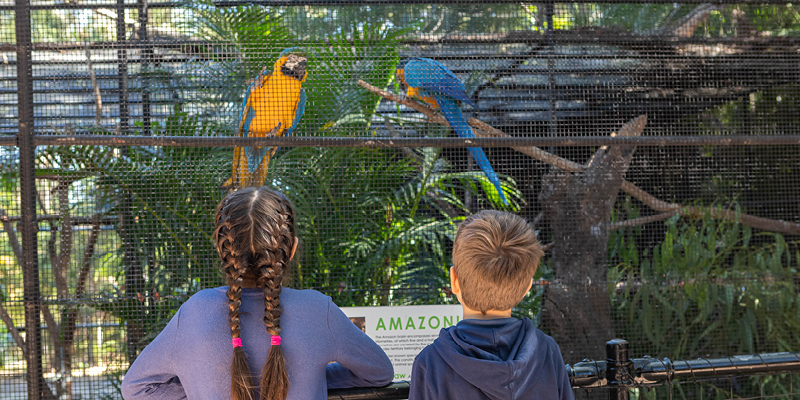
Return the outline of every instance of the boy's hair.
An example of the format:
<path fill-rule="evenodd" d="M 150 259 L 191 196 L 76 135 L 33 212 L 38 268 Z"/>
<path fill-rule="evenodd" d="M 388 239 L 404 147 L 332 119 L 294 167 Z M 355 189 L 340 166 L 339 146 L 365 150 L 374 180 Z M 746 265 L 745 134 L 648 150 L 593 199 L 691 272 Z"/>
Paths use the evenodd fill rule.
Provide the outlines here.
<path fill-rule="evenodd" d="M 483 314 L 490 310 L 510 310 L 519 303 L 525 295 L 544 253 L 534 232 L 524 219 L 510 213 L 486 209 L 465 219 L 458 228 L 454 243 L 452 258 L 464 305 Z"/>
<path fill-rule="evenodd" d="M 282 308 L 280 304 L 281 283 L 287 271 L 287 265 L 291 258 L 295 239 L 295 213 L 291 203 L 283 194 L 264 187 L 257 188 L 249 187 L 229 194 L 217 207 L 215 219 L 216 225 L 214 236 L 218 253 L 222 261 L 221 267 L 227 278 L 230 287 L 226 292 L 229 305 L 229 323 L 233 340 L 240 337 L 239 308 L 241 304 L 241 294 L 244 276 L 255 280 L 258 287 L 263 288 L 265 310 L 264 323 L 270 336 L 280 336 L 280 323 Z M 289 382 L 281 349 L 279 344 L 271 347 L 260 377 L 260 399 L 284 400 L 288 394 Z M 234 347 L 231 386 L 233 400 L 254 400 L 254 387 L 244 352 L 241 346 Z"/>

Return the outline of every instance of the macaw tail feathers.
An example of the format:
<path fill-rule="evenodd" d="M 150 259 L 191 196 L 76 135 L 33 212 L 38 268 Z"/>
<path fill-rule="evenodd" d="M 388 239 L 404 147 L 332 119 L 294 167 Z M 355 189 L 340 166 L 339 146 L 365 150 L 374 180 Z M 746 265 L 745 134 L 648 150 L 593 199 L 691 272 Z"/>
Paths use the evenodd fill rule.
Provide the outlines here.
<path fill-rule="evenodd" d="M 274 152 L 271 147 L 263 147 L 257 149 L 265 149 L 260 158 L 260 162 L 254 166 L 249 163 L 250 157 L 246 148 L 240 147 L 234 147 L 234 154 L 231 177 L 222 184 L 220 188 L 231 190 L 239 188 L 254 186 L 262 186 L 266 180 L 269 164 Z"/>
<path fill-rule="evenodd" d="M 248 169 L 251 174 L 255 172 L 261 165 L 264 159 L 264 158 L 272 147 L 268 146 L 262 147 L 244 147 L 245 151 Z"/>
<path fill-rule="evenodd" d="M 472 131 L 462 113 L 460 108 L 454 99 L 437 96 L 436 100 L 439 105 L 441 111 L 450 125 L 455 130 L 459 137 L 466 138 L 475 137 Z M 502 188 L 498 177 L 491 165 L 482 148 L 468 148 L 475 161 L 496 189 L 500 198 L 506 206 L 509 204 Z"/>

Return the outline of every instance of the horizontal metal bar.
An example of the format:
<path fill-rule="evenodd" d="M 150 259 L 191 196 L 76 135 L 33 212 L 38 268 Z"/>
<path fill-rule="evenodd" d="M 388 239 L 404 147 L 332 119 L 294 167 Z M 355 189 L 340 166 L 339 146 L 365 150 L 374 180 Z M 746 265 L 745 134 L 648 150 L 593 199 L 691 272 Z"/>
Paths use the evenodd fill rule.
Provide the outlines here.
<path fill-rule="evenodd" d="M 800 370 L 800 353 L 771 353 L 707 359 L 671 361 L 667 359 L 641 358 L 632 359 L 635 385 L 653 385 L 666 383 L 676 378 L 685 378 L 689 381 L 747 375 L 757 375 L 769 373 L 792 373 Z M 410 387 L 409 382 L 395 382 L 385 387 L 375 388 L 359 388 L 328 390 L 328 400 L 352 400 L 407 399 Z M 584 361 L 571 366 L 565 365 L 572 388 L 612 388 L 605 379 L 607 361 Z M 623 386 L 616 385 L 612 387 L 618 389 Z"/>
<path fill-rule="evenodd" d="M 553 44 L 567 46 L 575 44 L 617 45 L 639 47 L 646 47 L 656 50 L 658 46 L 668 47 L 693 44 L 762 45 L 767 46 L 778 42 L 782 46 L 798 45 L 800 39 L 791 36 L 753 37 L 682 37 L 670 35 L 627 35 L 615 33 L 601 35 L 569 30 L 555 30 L 553 40 Z M 182 49 L 186 47 L 201 46 L 212 47 L 227 44 L 220 42 L 188 39 L 184 40 L 166 39 L 151 39 L 147 40 L 131 40 L 123 43 L 106 41 L 86 42 L 37 42 L 32 44 L 32 51 L 36 52 L 57 51 L 85 51 L 87 44 L 92 51 L 112 51 L 118 49 L 126 49 L 139 50 L 143 47 L 163 49 Z M 476 33 L 468 37 L 453 36 L 436 38 L 420 37 L 407 37 L 400 40 L 402 45 L 429 45 L 433 43 L 463 44 L 486 43 L 543 43 L 549 39 L 546 35 L 533 32 L 525 32 L 525 34 L 508 34 Z M 649 59 L 664 57 L 686 59 L 711 59 L 719 56 L 676 55 L 673 51 L 660 54 L 650 51 L 646 54 L 632 54 L 607 56 L 616 58 Z M 497 55 L 437 55 L 440 60 L 489 59 Z M 576 54 L 568 52 L 558 52 L 557 48 L 555 53 L 551 55 L 557 58 L 575 58 Z M 0 51 L 15 51 L 16 46 L 9 43 L 0 43 Z M 517 54 L 511 56 L 529 58 L 547 58 L 549 54 L 533 54 L 529 56 Z M 305 41 L 304 46 L 327 45 L 324 41 Z M 591 54 L 580 54 L 581 58 L 593 59 L 603 56 Z M 760 54 L 751 54 L 752 57 L 764 57 Z M 12 56 L 9 65 L 15 61 Z M 161 61 L 161 56 L 153 58 Z M 746 53 L 735 56 L 748 56 Z M 100 62 L 110 63 L 115 61 Z"/>
<path fill-rule="evenodd" d="M 464 0 L 251 0 L 249 1 L 220 1 L 213 3 L 218 7 L 233 7 L 241 5 L 280 6 L 328 6 L 332 7 L 368 5 L 377 6 L 385 5 L 428 4 L 464 4 Z M 554 0 L 553 3 L 607 3 L 611 4 L 662 3 L 699 4 L 707 3 L 708 0 L 609 0 L 602 1 L 583 0 Z M 65 3 L 48 5 L 31 5 L 29 10 L 73 10 L 106 8 L 113 9 L 117 8 L 117 4 L 110 3 L 77 4 Z M 787 0 L 740 0 L 732 2 L 736 4 L 786 4 Z M 165 2 L 161 3 L 148 3 L 147 8 L 178 8 L 185 4 L 180 2 Z M 482 0 L 469 2 L 477 4 L 520 4 L 520 0 Z M 14 5 L 1 5 L 0 11 L 9 11 L 14 9 Z M 122 7 L 129 9 L 135 9 L 141 6 L 130 2 Z"/>
<path fill-rule="evenodd" d="M 679 378 L 694 379 L 761 374 L 773 372 L 779 372 L 800 371 L 800 353 L 771 353 L 765 354 L 746 355 L 720 358 L 689 360 L 679 360 L 671 362 L 667 360 L 654 360 L 642 366 L 640 375 L 647 381 L 657 382 Z"/>
<path fill-rule="evenodd" d="M 328 390 L 328 400 L 340 400 L 351 399 L 349 400 L 364 399 L 397 400 L 408 399 L 410 387 L 410 382 L 395 382 L 387 386 L 375 388 L 362 388 L 334 389 Z"/>
<path fill-rule="evenodd" d="M 385 5 L 432 4 L 465 4 L 463 0 L 251 0 L 237 1 L 220 1 L 214 2 L 215 6 L 220 7 L 230 7 L 244 5 L 281 6 L 307 6 L 311 5 L 328 6 L 340 6 L 371 5 L 376 6 Z M 697 4 L 707 3 L 707 0 L 609 0 L 600 1 L 586 0 L 553 0 L 552 2 L 557 4 L 564 3 L 608 3 L 612 4 L 629 3 L 662 3 Z M 477 1 L 468 1 L 466 4 L 519 4 L 524 2 L 517 0 L 481 0 Z M 786 4 L 786 0 L 739 0 L 734 3 L 777 4 Z"/>
<path fill-rule="evenodd" d="M 779 135 L 757 136 L 736 135 L 718 136 L 711 135 L 699 136 L 663 136 L 617 137 L 602 136 L 590 137 L 577 137 L 573 136 L 555 137 L 450 138 L 388 138 L 366 137 L 243 137 L 133 136 L 111 135 L 34 135 L 34 142 L 37 146 L 46 145 L 150 146 L 207 147 L 266 146 L 293 147 L 377 147 L 390 148 L 413 147 L 444 147 L 453 148 L 476 147 L 513 147 L 536 146 L 540 147 L 555 146 L 570 147 L 593 146 L 703 146 L 707 145 L 726 146 L 800 145 L 800 135 Z M 16 146 L 16 138 L 13 136 L 0 137 L 0 146 Z"/>
<path fill-rule="evenodd" d="M 88 4 L 72 3 L 56 3 L 58 4 L 47 5 L 41 4 L 28 6 L 31 11 L 42 10 L 73 10 L 96 9 L 104 8 L 111 9 L 115 9 L 119 6 L 115 3 L 92 3 Z M 177 8 L 185 5 L 185 3 L 179 2 L 173 2 L 149 3 L 148 1 L 147 8 Z M 123 7 L 127 9 L 136 9 L 142 6 L 134 3 L 124 4 Z M 11 5 L 0 5 L 0 11 L 14 10 L 15 6 Z"/>
<path fill-rule="evenodd" d="M 94 323 L 90 324 L 76 324 L 76 328 L 90 329 L 99 327 L 104 328 L 117 328 L 127 326 L 126 322 L 121 324 L 118 323 Z M 19 326 L 15 327 L 18 331 L 23 332 L 26 330 L 26 326 Z M 44 331 L 48 329 L 48 325 L 43 324 L 39 327 Z"/>

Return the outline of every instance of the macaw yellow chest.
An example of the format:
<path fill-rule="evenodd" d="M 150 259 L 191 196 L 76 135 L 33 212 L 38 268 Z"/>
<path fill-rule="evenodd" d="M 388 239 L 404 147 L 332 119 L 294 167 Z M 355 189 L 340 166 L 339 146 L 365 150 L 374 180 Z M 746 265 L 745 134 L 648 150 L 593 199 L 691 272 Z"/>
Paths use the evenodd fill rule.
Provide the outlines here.
<path fill-rule="evenodd" d="M 265 78 L 262 87 L 254 86 L 250 95 L 251 106 L 255 111 L 255 116 L 250 125 L 249 131 L 257 136 L 266 135 L 280 123 L 282 127 L 276 136 L 282 136 L 284 131 L 290 128 L 294 120 L 300 96 L 301 82 L 290 77 L 277 73 Z"/>

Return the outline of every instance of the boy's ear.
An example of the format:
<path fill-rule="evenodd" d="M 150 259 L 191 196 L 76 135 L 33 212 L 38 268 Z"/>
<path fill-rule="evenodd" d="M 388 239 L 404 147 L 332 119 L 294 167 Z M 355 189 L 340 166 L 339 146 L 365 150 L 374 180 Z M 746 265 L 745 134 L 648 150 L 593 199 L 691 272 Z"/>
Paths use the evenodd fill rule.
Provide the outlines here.
<path fill-rule="evenodd" d="M 456 274 L 455 269 L 454 267 L 450 267 L 450 283 L 452 292 L 454 295 L 460 293 L 460 289 Z"/>
<path fill-rule="evenodd" d="M 533 284 L 533 278 L 531 278 L 531 280 L 529 284 L 529 286 L 526 291 L 527 292 L 525 293 L 530 292 L 531 289 Z"/>

